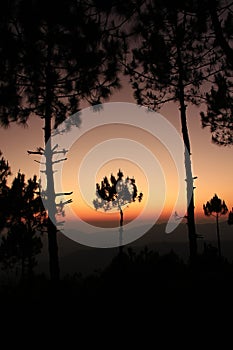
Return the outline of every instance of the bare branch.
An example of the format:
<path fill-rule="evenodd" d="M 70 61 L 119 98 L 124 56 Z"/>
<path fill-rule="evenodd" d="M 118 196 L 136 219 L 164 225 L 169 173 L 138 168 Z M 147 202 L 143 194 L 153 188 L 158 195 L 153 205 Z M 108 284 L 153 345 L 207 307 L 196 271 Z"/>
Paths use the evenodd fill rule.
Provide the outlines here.
<path fill-rule="evenodd" d="M 62 158 L 62 159 L 54 161 L 51 163 L 55 164 L 59 163 L 63 161 L 67 160 L 67 158 Z"/>
<path fill-rule="evenodd" d="M 41 151 L 27 151 L 27 152 L 29 155 L 33 154 L 37 154 L 41 155 L 45 154 Z"/>
<path fill-rule="evenodd" d="M 74 192 L 66 192 L 62 193 L 56 193 L 55 196 L 69 195 L 70 195 Z"/>

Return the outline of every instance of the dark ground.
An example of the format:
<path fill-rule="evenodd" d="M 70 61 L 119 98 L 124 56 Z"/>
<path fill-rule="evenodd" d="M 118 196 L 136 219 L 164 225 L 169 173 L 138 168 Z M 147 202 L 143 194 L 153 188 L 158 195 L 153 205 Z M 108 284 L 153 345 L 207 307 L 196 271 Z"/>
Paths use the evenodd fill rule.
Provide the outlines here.
<path fill-rule="evenodd" d="M 128 328 L 133 325 L 135 336 L 139 335 L 143 326 L 154 327 L 151 334 L 157 337 L 160 333 L 159 329 L 170 331 L 175 328 L 182 338 L 185 330 L 197 335 L 203 334 L 213 340 L 218 333 L 218 327 L 231 327 L 233 314 L 233 264 L 230 258 L 219 258 L 214 243 L 203 250 L 204 242 L 201 240 L 196 264 L 191 265 L 187 257 L 188 245 L 183 243 L 181 251 L 186 251 L 186 257 L 167 246 L 163 252 L 158 251 L 156 244 L 151 244 L 147 246 L 124 247 L 122 255 L 117 249 L 103 250 L 97 249 L 70 251 L 69 255 L 62 256 L 60 262 L 63 272 L 60 282 L 53 283 L 43 271 L 37 268 L 32 279 L 26 279 L 14 283 L 1 280 L 0 296 L 1 304 L 0 310 L 1 320 L 1 327 L 16 328 L 20 325 L 24 327 L 26 332 L 27 327 L 33 327 L 33 331 L 49 330 L 51 325 L 56 328 L 55 337 L 64 333 L 64 328 L 73 329 L 74 334 L 80 334 L 80 330 L 83 326 L 86 330 L 101 328 L 99 335 L 104 336 L 109 326 L 117 338 L 121 332 L 128 332 Z M 222 246 L 223 252 L 232 251 L 232 243 L 225 241 Z M 104 250 L 107 256 L 102 256 L 102 261 L 99 265 L 95 262 L 100 260 Z M 178 246 L 172 244 L 175 249 L 182 243 L 177 241 Z M 168 334 L 163 340 L 170 339 Z M 67 258 L 67 267 L 63 266 Z M 74 265 L 70 268 L 72 260 Z M 190 324 L 195 324 L 193 329 Z M 72 259 L 76 256 L 77 260 Z"/>

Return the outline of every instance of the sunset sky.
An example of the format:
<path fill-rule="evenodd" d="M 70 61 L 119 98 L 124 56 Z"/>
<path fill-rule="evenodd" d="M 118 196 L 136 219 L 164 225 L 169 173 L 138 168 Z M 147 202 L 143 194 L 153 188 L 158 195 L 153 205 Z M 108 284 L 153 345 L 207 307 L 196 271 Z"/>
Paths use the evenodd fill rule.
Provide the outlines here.
<path fill-rule="evenodd" d="M 178 178 L 174 163 L 165 147 L 151 135 L 145 131 L 129 126 L 118 125 L 109 127 L 105 125 L 89 132 L 81 136 L 78 141 L 74 143 L 68 154 L 68 159 L 63 166 L 64 191 L 74 190 L 73 201 L 71 208 L 82 220 L 96 222 L 103 220 L 110 222 L 117 219 L 119 214 L 103 213 L 96 213 L 92 205 L 92 201 L 95 197 L 95 182 L 100 182 L 104 175 L 110 176 L 113 171 L 115 176 L 120 167 L 125 175 L 134 176 L 139 190 L 144 194 L 143 203 L 133 203 L 125 211 L 125 220 L 129 221 L 142 211 L 152 192 L 157 194 L 153 199 L 159 211 L 161 209 L 160 220 L 164 221 L 175 210 L 179 211 L 179 207 L 174 207 L 178 189 Z M 197 222 L 203 221 L 203 214 L 202 205 L 216 193 L 220 198 L 224 199 L 229 209 L 233 206 L 233 189 L 231 185 L 233 172 L 232 147 L 219 147 L 211 142 L 211 135 L 208 129 L 202 129 L 199 113 L 204 107 L 199 108 L 188 105 L 187 111 L 192 155 L 193 175 L 199 177 L 195 181 L 195 209 Z M 0 137 L 1 141 L 0 148 L 5 158 L 9 161 L 13 175 L 9 180 L 9 183 L 17 173 L 19 169 L 29 177 L 35 174 L 39 175 L 39 164 L 34 159 L 40 160 L 37 156 L 27 156 L 27 150 L 34 150 L 39 146 L 43 146 L 43 137 L 42 122 L 39 118 L 35 117 L 30 119 L 26 128 L 14 125 L 7 129 L 0 128 Z M 148 181 L 146 172 L 140 164 L 140 159 L 144 155 L 138 155 L 138 162 L 129 158 L 123 160 L 122 153 L 109 161 L 93 165 L 91 158 L 93 147 L 98 146 L 102 143 L 116 138 L 129 139 L 148 149 L 157 157 L 160 174 L 155 180 L 153 192 L 148 186 Z M 95 177 L 91 184 L 82 185 L 82 194 L 78 185 L 78 167 L 86 156 L 95 168 Z M 180 125 L 179 110 L 176 104 L 170 103 L 160 110 L 160 113 L 170 121 L 180 134 Z M 131 89 L 125 81 L 124 86 L 119 92 L 115 93 L 108 102 L 134 102 Z M 148 210 L 147 215 L 154 215 L 153 208 Z M 108 146 L 107 142 L 103 147 Z"/>

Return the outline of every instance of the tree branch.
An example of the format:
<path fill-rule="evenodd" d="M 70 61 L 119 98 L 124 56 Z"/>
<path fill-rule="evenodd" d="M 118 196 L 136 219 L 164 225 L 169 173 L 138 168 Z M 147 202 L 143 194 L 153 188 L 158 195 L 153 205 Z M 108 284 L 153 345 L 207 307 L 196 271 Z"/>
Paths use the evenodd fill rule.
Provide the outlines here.
<path fill-rule="evenodd" d="M 209 0 L 209 8 L 212 22 L 218 42 L 225 54 L 228 62 L 231 67 L 233 67 L 233 50 L 229 45 L 223 34 L 223 32 L 217 13 L 217 7 L 216 0 L 215 1 L 211 0 Z"/>

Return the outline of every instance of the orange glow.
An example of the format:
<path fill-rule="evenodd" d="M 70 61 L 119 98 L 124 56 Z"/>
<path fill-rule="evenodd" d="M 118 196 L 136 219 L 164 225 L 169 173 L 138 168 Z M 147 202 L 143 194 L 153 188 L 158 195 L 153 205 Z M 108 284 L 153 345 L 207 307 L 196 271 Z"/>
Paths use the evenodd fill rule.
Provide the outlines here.
<path fill-rule="evenodd" d="M 73 201 L 71 208 L 77 217 L 87 222 L 94 222 L 101 226 L 105 220 L 104 226 L 108 225 L 119 226 L 119 213 L 103 212 L 95 210 L 91 200 L 95 199 L 96 183 L 100 183 L 104 176 L 109 177 L 112 172 L 115 176 L 120 168 L 123 172 L 125 177 L 135 177 L 138 193 L 143 191 L 143 199 L 141 203 L 130 203 L 124 211 L 125 224 L 138 216 L 145 206 L 153 190 L 156 195 L 153 201 L 160 203 L 161 217 L 166 217 L 173 207 L 179 190 L 177 170 L 171 157 L 168 151 L 153 135 L 139 128 L 128 125 L 115 124 L 98 127 L 86 133 L 75 142 L 67 154 L 68 160 L 64 163 L 62 176 L 63 186 L 65 190 L 73 189 Z M 166 193 L 157 184 L 158 174 L 154 173 L 154 181 L 149 185 L 147 175 L 140 166 L 140 158 L 142 155 L 138 154 L 138 164 L 128 159 L 114 159 L 102 164 L 98 164 L 96 172 L 92 177 L 92 183 L 85 182 L 80 190 L 78 178 L 78 172 L 86 155 L 97 145 L 107 140 L 115 139 L 116 138 L 131 139 L 143 145 L 153 154 L 155 160 L 161 169 L 165 184 Z M 154 217 L 156 209 L 151 206 L 147 209 L 147 216 Z"/>
<path fill-rule="evenodd" d="M 178 188 L 178 177 L 174 164 L 167 151 L 153 136 L 146 132 L 130 126 L 122 127 L 115 125 L 113 129 L 104 126 L 86 134 L 79 139 L 68 153 L 68 160 L 64 162 L 63 173 L 63 185 L 65 191 L 74 191 L 72 196 L 73 201 L 72 208 L 81 217 L 85 220 L 91 220 L 104 217 L 106 223 L 114 217 L 118 223 L 118 213 L 114 214 L 107 213 L 103 214 L 91 208 L 91 216 L 89 219 L 87 209 L 83 204 L 78 189 L 78 167 L 88 151 L 98 143 L 110 138 L 121 137 L 126 137 L 142 143 L 156 155 L 165 175 L 167 192 L 163 210 L 160 216 L 160 220 L 164 220 L 174 212 L 173 208 Z M 196 188 L 194 192 L 196 220 L 203 218 L 203 203 L 212 198 L 215 193 L 226 202 L 229 211 L 233 205 L 233 189 L 232 185 L 233 163 L 232 147 L 220 147 L 211 143 L 211 135 L 208 129 L 202 129 L 199 114 L 204 108 L 188 107 L 187 111 L 192 157 L 193 175 L 199 177 L 195 182 Z M 5 158 L 9 161 L 13 174 L 8 180 L 9 185 L 19 169 L 29 178 L 35 174 L 39 175 L 39 165 L 32 160 L 40 160 L 39 156 L 27 156 L 27 150 L 34 150 L 39 146 L 43 146 L 43 122 L 38 118 L 31 118 L 27 129 L 13 124 L 8 130 L 0 129 L 1 143 L 0 147 Z M 115 174 L 120 166 L 126 175 L 135 176 L 139 191 L 146 193 L 140 174 L 136 172 L 137 167 L 128 162 L 127 168 L 125 163 L 113 164 L 113 169 L 102 168 L 109 176 L 112 170 Z M 180 134 L 180 119 L 178 106 L 172 103 L 167 105 L 160 111 L 175 127 Z M 134 102 L 127 87 L 112 97 L 111 101 L 121 101 Z M 133 207 L 131 204 L 125 211 L 125 220 L 130 220 Z M 141 204 L 134 204 L 138 211 L 143 210 L 145 203 L 145 196 Z M 160 189 L 155 183 L 155 189 L 158 195 L 154 199 L 154 203 L 161 196 Z M 91 189 L 92 199 L 95 195 L 95 184 L 94 181 Z M 102 173 L 100 169 L 100 177 L 96 176 L 96 182 L 101 180 Z M 154 211 L 151 207 L 149 215 L 154 216 Z M 174 209 L 180 214 L 179 207 Z M 76 170 L 73 165 L 77 164 Z"/>

